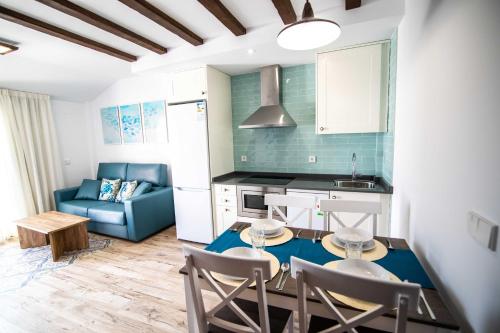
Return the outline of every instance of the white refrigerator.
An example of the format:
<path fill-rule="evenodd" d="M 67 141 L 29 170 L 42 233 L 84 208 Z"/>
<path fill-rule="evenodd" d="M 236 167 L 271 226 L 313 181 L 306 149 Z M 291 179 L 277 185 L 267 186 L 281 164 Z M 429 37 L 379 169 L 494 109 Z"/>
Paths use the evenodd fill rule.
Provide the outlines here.
<path fill-rule="evenodd" d="M 172 181 L 174 189 L 174 198 L 176 221 L 177 238 L 190 241 L 207 244 L 213 241 L 212 205 L 211 201 L 209 153 L 208 146 L 207 111 L 205 101 L 198 101 L 169 105 L 167 111 L 168 133 L 171 154 Z"/>

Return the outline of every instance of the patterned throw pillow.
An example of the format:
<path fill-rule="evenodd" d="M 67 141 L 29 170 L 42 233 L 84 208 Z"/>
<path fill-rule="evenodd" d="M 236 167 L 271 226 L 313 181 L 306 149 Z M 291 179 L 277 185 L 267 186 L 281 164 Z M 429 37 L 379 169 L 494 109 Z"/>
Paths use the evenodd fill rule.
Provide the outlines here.
<path fill-rule="evenodd" d="M 125 199 L 126 200 L 131 198 L 136 188 L 137 188 L 138 183 L 135 179 L 135 181 L 123 182 L 122 183 L 119 191 L 116 197 L 115 202 L 119 202 L 123 203 Z"/>
<path fill-rule="evenodd" d="M 121 180 L 122 179 L 111 180 L 104 178 L 103 177 L 100 189 L 99 200 L 104 201 L 115 201 L 116 195 L 117 195 L 120 188 Z"/>

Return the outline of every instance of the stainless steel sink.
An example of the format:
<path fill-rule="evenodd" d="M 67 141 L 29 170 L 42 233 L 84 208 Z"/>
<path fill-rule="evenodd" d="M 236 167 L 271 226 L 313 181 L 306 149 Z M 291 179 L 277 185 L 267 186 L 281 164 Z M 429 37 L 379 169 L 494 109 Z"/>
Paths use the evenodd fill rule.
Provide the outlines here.
<path fill-rule="evenodd" d="M 335 180 L 334 182 L 336 187 L 345 188 L 356 188 L 371 189 L 375 188 L 376 183 L 372 181 L 352 180 Z"/>

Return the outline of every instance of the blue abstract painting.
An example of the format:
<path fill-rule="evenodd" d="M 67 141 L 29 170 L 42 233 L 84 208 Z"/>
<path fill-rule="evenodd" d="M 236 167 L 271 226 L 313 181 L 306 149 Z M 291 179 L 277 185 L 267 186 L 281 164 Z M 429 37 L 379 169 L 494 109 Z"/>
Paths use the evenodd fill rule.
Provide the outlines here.
<path fill-rule="evenodd" d="M 167 129 L 165 107 L 165 101 L 153 101 L 151 102 L 146 102 L 142 104 L 144 124 L 144 139 L 146 143 L 163 143 L 167 141 Z"/>
<path fill-rule="evenodd" d="M 102 130 L 103 134 L 103 138 L 104 144 L 121 144 L 121 137 L 119 116 L 118 111 L 118 107 L 114 106 L 115 107 L 107 107 L 100 110 L 101 114 Z"/>
<path fill-rule="evenodd" d="M 123 143 L 127 144 L 136 143 L 143 143 L 143 134 L 140 104 L 132 104 L 130 105 L 126 105 L 120 106 L 120 112 L 121 124 Z"/>

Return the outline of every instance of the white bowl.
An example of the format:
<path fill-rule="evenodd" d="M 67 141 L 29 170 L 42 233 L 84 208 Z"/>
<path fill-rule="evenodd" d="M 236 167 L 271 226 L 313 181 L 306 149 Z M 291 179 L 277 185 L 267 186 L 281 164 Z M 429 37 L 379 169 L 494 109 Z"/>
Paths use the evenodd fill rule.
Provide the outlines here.
<path fill-rule="evenodd" d="M 222 254 L 228 256 L 244 258 L 252 258 L 259 259 L 261 258 L 259 253 L 256 249 L 245 247 L 235 247 L 227 250 L 221 253 Z M 245 280 L 245 278 L 224 274 L 219 274 L 222 276 L 226 278 L 231 280 L 240 281 Z"/>
<path fill-rule="evenodd" d="M 341 248 L 345 248 L 345 242 L 338 240 L 335 234 L 331 234 L 330 237 L 330 242 L 334 245 Z M 363 244 L 362 249 L 363 253 L 365 251 L 369 251 L 375 248 L 376 246 L 376 244 L 374 240 L 373 239 L 369 241 L 364 243 Z"/>
<path fill-rule="evenodd" d="M 249 258 L 255 258 L 259 259 L 260 258 L 260 254 L 259 253 L 256 249 L 245 247 L 234 247 L 222 252 L 223 255 L 236 257 Z"/>
<path fill-rule="evenodd" d="M 389 272 L 379 265 L 378 264 L 360 259 L 346 259 L 340 261 L 337 266 L 337 270 L 342 272 L 360 276 L 364 277 L 377 279 L 384 280 L 390 280 Z"/>
<path fill-rule="evenodd" d="M 270 235 L 279 233 L 280 231 L 284 226 L 284 222 L 273 219 L 261 219 L 252 223 L 252 227 L 255 227 L 259 229 L 263 229 L 265 235 Z"/>
<path fill-rule="evenodd" d="M 364 243 L 368 242 L 373 239 L 373 234 L 365 230 L 357 228 L 345 227 L 336 232 L 335 233 L 337 239 L 341 242 L 351 242 L 360 241 Z"/>

